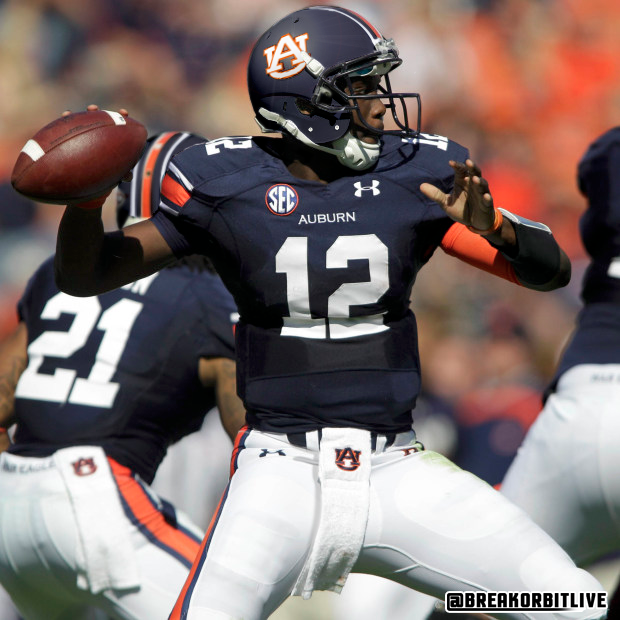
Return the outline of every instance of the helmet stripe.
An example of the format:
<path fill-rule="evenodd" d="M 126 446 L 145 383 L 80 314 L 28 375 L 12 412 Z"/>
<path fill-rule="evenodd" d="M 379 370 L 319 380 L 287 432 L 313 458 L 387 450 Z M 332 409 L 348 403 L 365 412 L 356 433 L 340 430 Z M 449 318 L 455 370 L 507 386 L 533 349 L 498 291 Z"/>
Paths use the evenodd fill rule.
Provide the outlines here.
<path fill-rule="evenodd" d="M 144 167 L 140 175 L 140 180 L 142 181 L 141 190 L 141 195 L 139 203 L 139 207 L 140 213 L 135 214 L 137 217 L 148 218 L 151 216 L 151 207 L 152 203 L 151 196 L 151 192 L 153 181 L 153 177 L 159 154 L 164 145 L 177 133 L 175 132 L 166 132 L 153 142 L 145 161 Z M 159 179 L 156 181 L 159 183 Z"/>
<path fill-rule="evenodd" d="M 372 31 L 376 38 L 383 38 L 380 32 L 367 20 L 362 16 L 356 12 L 355 11 L 347 10 L 348 13 L 350 13 L 356 17 L 362 22 Z"/>
<path fill-rule="evenodd" d="M 341 9 L 334 7 L 324 7 L 319 6 L 315 7 L 307 7 L 310 9 L 316 9 L 336 12 L 341 14 L 358 23 L 373 42 L 378 38 L 379 39 L 383 38 L 380 32 L 368 21 L 356 12 L 346 9 Z"/>

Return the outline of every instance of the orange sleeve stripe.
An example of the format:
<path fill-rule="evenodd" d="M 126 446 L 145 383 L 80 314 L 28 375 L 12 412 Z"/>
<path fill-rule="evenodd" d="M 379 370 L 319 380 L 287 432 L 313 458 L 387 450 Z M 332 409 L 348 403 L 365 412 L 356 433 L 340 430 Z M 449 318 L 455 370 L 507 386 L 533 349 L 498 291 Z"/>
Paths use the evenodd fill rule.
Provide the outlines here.
<path fill-rule="evenodd" d="M 199 543 L 188 535 L 167 523 L 162 515 L 154 506 L 139 483 L 133 477 L 129 469 L 108 458 L 115 479 L 121 496 L 133 514 L 137 522 L 149 532 L 155 540 L 184 558 L 190 566 L 193 562 L 199 549 Z"/>
<path fill-rule="evenodd" d="M 494 248 L 481 236 L 468 230 L 463 224 L 455 223 L 448 230 L 441 241 L 440 246 L 446 254 L 453 256 L 475 267 L 514 283 L 521 285 L 512 266 L 509 262 L 498 250 Z"/>
<path fill-rule="evenodd" d="M 191 197 L 190 193 L 179 183 L 166 173 L 163 180 L 160 194 L 178 206 L 182 208 Z"/>
<path fill-rule="evenodd" d="M 157 209 L 159 205 L 151 205 L 151 191 L 153 180 L 153 175 L 157 160 L 162 148 L 175 134 L 175 132 L 167 132 L 158 138 L 152 145 L 145 164 L 142 176 L 141 205 L 140 204 L 141 217 L 146 218 L 150 217 L 153 211 Z"/>

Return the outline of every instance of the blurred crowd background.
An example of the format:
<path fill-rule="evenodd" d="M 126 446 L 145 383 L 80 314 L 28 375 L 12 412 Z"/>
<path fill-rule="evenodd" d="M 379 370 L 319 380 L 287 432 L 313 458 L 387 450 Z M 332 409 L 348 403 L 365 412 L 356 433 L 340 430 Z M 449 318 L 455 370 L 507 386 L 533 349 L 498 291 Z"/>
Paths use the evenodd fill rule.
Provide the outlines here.
<path fill-rule="evenodd" d="M 525 422 L 538 410 L 538 393 L 550 376 L 579 306 L 579 286 L 586 258 L 578 236 L 578 219 L 586 204 L 576 188 L 575 165 L 589 142 L 620 119 L 620 3 L 614 0 L 377 0 L 340 3 L 362 14 L 398 43 L 404 63 L 393 75 L 393 89 L 421 93 L 423 131 L 449 136 L 467 147 L 489 181 L 497 205 L 548 224 L 573 261 L 573 279 L 568 288 L 545 296 L 514 287 L 438 253 L 419 277 L 412 303 L 419 316 L 425 389 L 428 395 L 479 421 L 495 413 L 481 410 L 476 401 L 503 403 L 498 395 L 478 394 L 505 384 L 528 388 L 509 397 L 526 399 L 518 418 Z M 16 324 L 15 303 L 26 281 L 40 261 L 52 253 L 61 206 L 35 204 L 18 196 L 9 185 L 10 173 L 21 147 L 31 135 L 66 109 L 83 110 L 89 102 L 113 110 L 125 107 L 153 133 L 169 129 L 190 130 L 210 138 L 257 133 L 244 81 L 247 58 L 254 40 L 269 24 L 306 3 L 257 0 L 0 0 L 0 323 L 0 338 Z M 106 205 L 106 226 L 114 227 L 113 204 Z"/>
<path fill-rule="evenodd" d="M 548 224 L 573 261 L 573 283 L 558 293 L 542 295 L 518 289 L 438 253 L 420 276 L 412 302 L 421 323 L 425 390 L 451 405 L 462 404 L 470 411 L 471 392 L 509 382 L 537 390 L 548 380 L 579 306 L 579 287 L 585 259 L 578 233 L 578 219 L 586 204 L 576 189 L 575 165 L 590 141 L 620 119 L 620 4 L 617 0 L 377 0 L 340 3 L 362 14 L 398 43 L 404 63 L 393 75 L 393 89 L 421 93 L 423 131 L 445 135 L 467 146 L 489 180 L 497 205 Z M 9 182 L 13 164 L 27 138 L 66 109 L 83 110 L 89 102 L 113 110 L 125 107 L 153 133 L 169 129 L 190 130 L 210 138 L 257 133 L 244 81 L 247 58 L 256 36 L 282 15 L 307 4 L 299 1 L 247 0 L 0 0 L 0 311 L 0 339 L 16 323 L 15 303 L 33 269 L 54 250 L 55 233 L 63 207 L 33 204 L 14 193 Z M 106 225 L 114 228 L 113 205 L 107 205 Z"/>
<path fill-rule="evenodd" d="M 393 89 L 421 93 L 423 131 L 447 136 L 468 147 L 488 180 L 497 205 L 548 224 L 573 261 L 573 280 L 567 288 L 546 295 L 522 290 L 438 253 L 418 278 L 412 303 L 420 322 L 424 396 L 415 415 L 421 437 L 496 484 L 540 406 L 540 397 L 579 309 L 580 280 L 587 260 L 578 236 L 578 220 L 586 205 L 575 182 L 576 164 L 590 142 L 611 126 L 620 124 L 620 2 L 616 0 L 376 0 L 338 3 L 363 15 L 398 44 L 404 63 L 393 76 Z M 164 130 L 189 130 L 210 138 L 257 133 L 245 83 L 246 62 L 253 42 L 262 31 L 285 14 L 308 3 L 272 0 L 0 0 L 0 340 L 16 323 L 15 304 L 30 274 L 53 250 L 61 206 L 33 204 L 14 193 L 9 181 L 13 163 L 26 140 L 65 109 L 83 110 L 89 102 L 114 111 L 124 106 L 153 133 Z M 106 226 L 114 228 L 113 204 L 106 205 Z"/>

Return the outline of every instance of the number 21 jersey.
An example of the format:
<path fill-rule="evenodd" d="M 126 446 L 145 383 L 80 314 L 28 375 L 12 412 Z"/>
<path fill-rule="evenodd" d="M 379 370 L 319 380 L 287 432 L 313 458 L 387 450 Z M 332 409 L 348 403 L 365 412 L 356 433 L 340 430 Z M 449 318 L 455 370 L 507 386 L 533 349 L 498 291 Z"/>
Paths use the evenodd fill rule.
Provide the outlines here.
<path fill-rule="evenodd" d="M 27 328 L 29 364 L 18 382 L 15 397 L 17 431 L 11 452 L 28 456 L 42 456 L 71 445 L 99 445 L 112 458 L 136 472 L 149 484 L 170 443 L 200 428 L 208 410 L 215 406 L 215 389 L 203 387 L 197 374 L 200 357 L 221 357 L 234 359 L 233 322 L 237 318 L 234 302 L 217 275 L 180 264 L 118 289 L 93 297 L 73 297 L 59 291 L 54 282 L 53 259 L 47 259 L 30 280 L 17 309 Z"/>

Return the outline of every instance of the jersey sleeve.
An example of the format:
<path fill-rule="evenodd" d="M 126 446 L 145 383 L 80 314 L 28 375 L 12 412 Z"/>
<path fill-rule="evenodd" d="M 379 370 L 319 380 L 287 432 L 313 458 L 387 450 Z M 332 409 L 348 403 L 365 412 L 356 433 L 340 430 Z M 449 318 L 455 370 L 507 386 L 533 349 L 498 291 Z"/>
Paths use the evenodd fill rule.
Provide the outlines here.
<path fill-rule="evenodd" d="M 193 185 L 171 161 L 162 182 L 159 208 L 152 218 L 154 224 L 177 257 L 185 256 L 194 252 L 193 231 L 191 218 L 188 214 L 196 209 L 197 205 L 192 205 L 192 197 Z"/>
<path fill-rule="evenodd" d="M 178 154 L 169 162 L 161 187 L 161 199 L 159 208 L 152 220 L 177 257 L 195 253 L 206 254 L 205 239 L 209 239 L 212 220 L 218 209 L 237 195 L 245 186 L 254 182 L 252 174 L 246 174 L 246 170 L 256 165 L 256 153 L 251 148 L 253 141 L 248 137 L 235 137 L 215 140 L 190 147 Z"/>
<path fill-rule="evenodd" d="M 207 358 L 220 357 L 235 359 L 234 329 L 238 316 L 237 309 L 233 299 L 217 275 L 209 272 L 204 272 L 194 275 L 190 291 L 194 300 L 192 304 L 199 309 L 200 320 L 196 328 L 197 351 L 199 356 Z"/>
<path fill-rule="evenodd" d="M 17 313 L 19 321 L 28 322 L 29 314 L 29 308 L 31 305 L 31 300 L 33 295 L 34 281 L 35 277 L 33 275 L 29 280 L 21 297 L 18 301 L 17 306 Z"/>
<path fill-rule="evenodd" d="M 31 317 L 30 314 L 31 310 L 35 308 L 34 300 L 39 292 L 53 283 L 54 274 L 53 269 L 53 264 L 54 258 L 50 257 L 40 265 L 40 266 L 30 278 L 27 283 L 23 293 L 17 304 L 17 312 L 19 320 L 27 323 Z"/>
<path fill-rule="evenodd" d="M 189 239 L 186 237 L 170 215 L 160 209 L 152 216 L 151 220 L 165 240 L 177 258 L 183 257 L 192 253 L 192 248 Z"/>
<path fill-rule="evenodd" d="M 234 327 L 227 318 L 217 313 L 210 313 L 205 316 L 202 331 L 202 335 L 199 341 L 198 351 L 199 357 L 210 358 L 222 358 L 235 359 L 234 338 Z"/>

